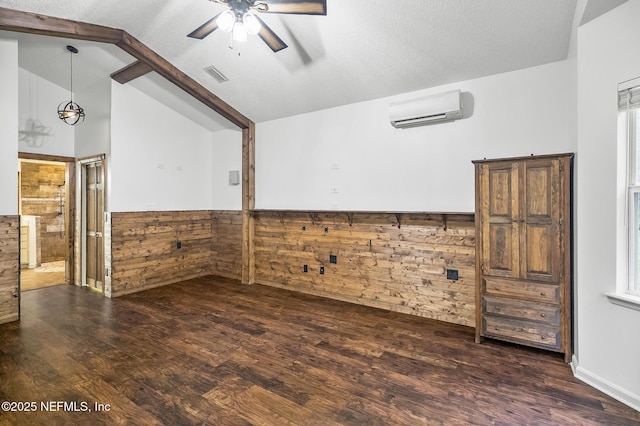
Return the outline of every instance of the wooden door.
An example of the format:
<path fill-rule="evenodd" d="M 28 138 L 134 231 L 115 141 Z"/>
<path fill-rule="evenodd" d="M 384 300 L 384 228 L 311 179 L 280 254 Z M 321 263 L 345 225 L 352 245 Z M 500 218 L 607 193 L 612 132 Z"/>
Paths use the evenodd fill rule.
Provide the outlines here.
<path fill-rule="evenodd" d="M 513 278 L 518 278 L 520 274 L 519 212 L 520 207 L 518 194 L 519 184 L 519 162 L 503 163 L 487 163 L 480 166 L 480 183 L 481 187 L 480 214 L 483 241 L 482 246 L 482 267 L 485 275 Z"/>
<path fill-rule="evenodd" d="M 104 176 L 102 162 L 95 162 L 84 165 L 85 173 L 85 201 L 84 205 L 85 211 L 85 273 L 85 284 L 90 287 L 103 292 L 104 286 L 104 249 L 103 232 L 104 223 L 103 219 L 104 211 Z"/>
<path fill-rule="evenodd" d="M 560 279 L 559 273 L 561 256 L 560 251 L 560 199 L 559 180 L 561 163 L 558 159 L 543 159 L 526 161 L 522 163 L 521 183 L 521 216 L 523 220 L 521 230 L 521 244 L 520 249 L 521 257 L 520 272 L 522 277 L 527 279 L 557 283 Z"/>

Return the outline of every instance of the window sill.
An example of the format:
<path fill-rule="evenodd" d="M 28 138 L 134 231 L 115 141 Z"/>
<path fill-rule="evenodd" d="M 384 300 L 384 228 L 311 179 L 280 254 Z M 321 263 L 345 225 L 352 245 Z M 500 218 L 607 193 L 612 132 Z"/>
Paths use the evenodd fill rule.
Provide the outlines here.
<path fill-rule="evenodd" d="M 605 293 L 611 303 L 628 308 L 640 311 L 640 297 L 628 294 L 622 293 Z"/>

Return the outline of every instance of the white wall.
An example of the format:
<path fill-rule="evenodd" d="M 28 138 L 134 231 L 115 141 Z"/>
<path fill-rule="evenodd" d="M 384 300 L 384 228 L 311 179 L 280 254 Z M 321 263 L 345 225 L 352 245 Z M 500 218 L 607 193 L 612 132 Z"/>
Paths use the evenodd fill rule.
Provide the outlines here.
<path fill-rule="evenodd" d="M 573 164 L 573 176 L 576 176 L 578 171 L 578 126 L 577 113 L 578 107 L 577 103 L 578 91 L 578 30 L 579 24 L 582 19 L 588 0 L 578 0 L 575 11 L 570 43 L 567 60 L 569 72 L 568 84 L 569 94 L 569 105 L 567 111 L 567 115 L 569 127 L 569 135 L 570 151 L 576 153 Z M 579 282 L 577 263 L 577 258 L 579 249 L 578 244 L 577 221 L 578 195 L 578 189 L 579 183 L 577 179 L 573 179 L 573 201 L 572 206 L 574 214 L 572 218 L 573 240 L 572 263 L 573 283 Z M 573 345 L 577 348 L 579 336 L 577 332 L 576 321 L 578 314 L 579 307 L 574 303 L 572 315 L 573 315 L 572 321 Z M 573 287 L 573 295 L 574 301 L 578 296 L 579 290 L 575 284 Z"/>
<path fill-rule="evenodd" d="M 212 149 L 211 132 L 207 130 L 130 86 L 112 82 L 111 117 L 111 186 L 110 211 L 188 210 L 211 209 L 211 167 Z"/>
<path fill-rule="evenodd" d="M 213 133 L 213 148 L 211 164 L 212 178 L 212 192 L 213 196 L 212 205 L 212 209 L 217 210 L 242 210 L 242 185 L 229 185 L 229 170 L 239 170 L 241 179 L 242 175 L 242 132 L 239 130 L 224 130 Z"/>
<path fill-rule="evenodd" d="M 80 125 L 75 126 L 75 156 L 78 158 L 83 158 L 101 154 L 110 154 L 111 108 L 111 78 L 107 75 L 103 79 L 95 83 L 91 86 L 80 90 L 75 96 L 76 100 L 85 110 L 85 121 Z"/>
<path fill-rule="evenodd" d="M 9 40 L 0 40 L 0 89 L 0 215 L 18 215 L 18 181 L 17 177 L 18 165 L 18 110 L 15 106 L 18 102 L 18 87 L 19 83 L 18 68 L 18 46 L 17 41 Z"/>
<path fill-rule="evenodd" d="M 632 0 L 579 28 L 578 34 L 578 167 L 575 177 L 579 184 L 577 188 L 577 284 L 577 332 L 578 336 L 574 366 L 578 377 L 640 409 L 640 338 L 638 332 L 640 321 L 640 311 L 611 304 L 604 294 L 626 286 L 627 275 L 626 270 L 627 240 L 624 222 L 625 198 L 624 178 L 625 162 L 625 146 L 623 138 L 618 139 L 617 83 L 640 76 L 640 57 L 637 53 L 640 34 L 637 18 L 640 14 L 640 0 Z"/>
<path fill-rule="evenodd" d="M 566 111 L 569 104 L 567 83 L 569 68 L 564 61 L 531 68 L 457 83 L 383 99 L 374 100 L 257 124 L 256 131 L 256 207 L 280 209 L 330 209 L 453 212 L 474 212 L 474 170 L 471 161 L 475 159 L 565 152 L 570 151 L 569 128 Z M 388 106 L 390 102 L 458 88 L 473 95 L 474 111 L 471 117 L 453 122 L 403 130 L 393 128 L 388 121 Z"/>
<path fill-rule="evenodd" d="M 58 106 L 61 102 L 70 100 L 70 92 L 42 78 L 23 69 L 19 69 L 19 122 L 20 130 L 24 130 L 28 120 L 33 120 L 46 128 L 46 132 L 52 136 L 42 136 L 19 141 L 19 151 L 33 153 L 74 157 L 74 127 L 66 124 L 59 119 L 57 113 Z"/>

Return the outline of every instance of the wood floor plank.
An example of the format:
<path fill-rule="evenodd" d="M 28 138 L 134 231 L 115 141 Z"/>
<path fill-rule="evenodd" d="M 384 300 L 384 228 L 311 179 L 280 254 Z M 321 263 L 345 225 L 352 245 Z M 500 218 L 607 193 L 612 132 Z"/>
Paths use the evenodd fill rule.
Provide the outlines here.
<path fill-rule="evenodd" d="M 113 299 L 73 286 L 57 286 L 22 293 L 22 321 L 0 326 L 0 400 L 80 402 L 110 404 L 107 412 L 68 410 L 0 413 L 0 425 L 103 424 L 323 425 L 543 424 L 618 425 L 640 424 L 640 414 L 574 378 L 568 365 L 556 354 L 489 340 L 478 346 L 471 328 L 260 285 L 246 286 L 228 278 L 204 277 Z"/>

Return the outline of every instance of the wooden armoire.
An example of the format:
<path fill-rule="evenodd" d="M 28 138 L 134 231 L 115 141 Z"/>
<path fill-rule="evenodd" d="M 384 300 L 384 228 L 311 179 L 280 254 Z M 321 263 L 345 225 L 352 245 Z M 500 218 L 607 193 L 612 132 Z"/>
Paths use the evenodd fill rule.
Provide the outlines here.
<path fill-rule="evenodd" d="M 480 343 L 483 336 L 563 353 L 567 362 L 571 359 L 571 175 L 573 153 L 475 161 L 476 203 L 476 342 Z"/>

